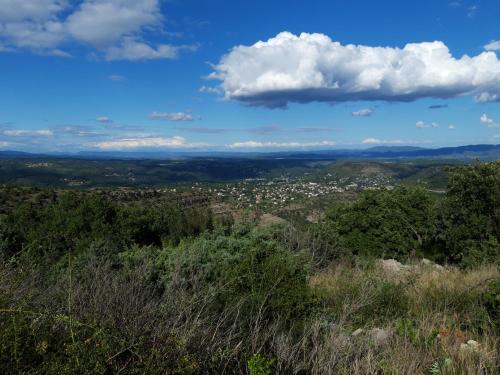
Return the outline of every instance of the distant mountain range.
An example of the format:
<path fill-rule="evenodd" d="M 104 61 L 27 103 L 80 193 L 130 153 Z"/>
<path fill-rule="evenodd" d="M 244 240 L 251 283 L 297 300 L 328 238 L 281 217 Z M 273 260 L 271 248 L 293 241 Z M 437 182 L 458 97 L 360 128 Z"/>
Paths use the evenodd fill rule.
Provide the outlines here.
<path fill-rule="evenodd" d="M 493 160 L 500 159 L 500 145 L 468 145 L 466 146 L 450 147 L 438 148 L 434 149 L 417 147 L 384 146 L 380 146 L 362 150 L 332 150 L 305 152 L 293 152 L 289 153 L 289 157 L 299 157 L 303 158 L 307 155 L 313 158 L 369 158 L 424 158 L 461 159 L 463 160 L 472 159 Z M 284 153 L 278 153 L 283 156 Z"/>
<path fill-rule="evenodd" d="M 159 152 L 93 152 L 87 151 L 75 153 L 42 153 L 38 154 L 18 151 L 0 151 L 0 158 L 8 159 L 17 158 L 63 158 L 86 159 L 161 159 L 184 158 L 205 158 L 209 157 L 222 158 L 274 158 L 327 159 L 367 159 L 376 158 L 380 159 L 403 158 L 429 158 L 469 160 L 473 159 L 490 160 L 500 159 L 500 145 L 483 144 L 452 147 L 434 148 L 436 149 L 407 146 L 379 146 L 366 149 L 347 149 L 331 150 L 297 151 L 257 152 Z"/>

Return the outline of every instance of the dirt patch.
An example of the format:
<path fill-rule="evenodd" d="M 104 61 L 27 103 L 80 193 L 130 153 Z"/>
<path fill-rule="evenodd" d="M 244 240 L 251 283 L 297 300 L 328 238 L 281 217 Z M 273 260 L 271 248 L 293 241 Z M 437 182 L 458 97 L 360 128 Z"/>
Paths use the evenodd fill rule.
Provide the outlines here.
<path fill-rule="evenodd" d="M 274 215 L 265 213 L 259 219 L 258 227 L 266 227 L 276 225 L 281 225 L 289 223 L 284 219 Z"/>

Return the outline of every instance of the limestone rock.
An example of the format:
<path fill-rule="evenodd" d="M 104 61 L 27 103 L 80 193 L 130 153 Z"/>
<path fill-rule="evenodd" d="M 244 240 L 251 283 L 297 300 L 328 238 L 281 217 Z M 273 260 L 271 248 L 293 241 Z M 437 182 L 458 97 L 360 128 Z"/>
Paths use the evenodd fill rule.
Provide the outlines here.
<path fill-rule="evenodd" d="M 363 334 L 363 329 L 359 328 L 355 330 L 352 334 L 352 336 L 357 336 L 361 334 L 362 332 Z"/>
<path fill-rule="evenodd" d="M 384 346 L 388 344 L 393 337 L 394 336 L 394 332 L 393 331 L 389 329 L 373 328 L 368 332 L 374 344 L 378 346 Z"/>
<path fill-rule="evenodd" d="M 394 259 L 386 259 L 384 260 L 379 260 L 379 264 L 380 266 L 385 272 L 390 273 L 398 273 L 402 271 L 406 271 L 410 269 L 410 266 L 404 265 Z"/>

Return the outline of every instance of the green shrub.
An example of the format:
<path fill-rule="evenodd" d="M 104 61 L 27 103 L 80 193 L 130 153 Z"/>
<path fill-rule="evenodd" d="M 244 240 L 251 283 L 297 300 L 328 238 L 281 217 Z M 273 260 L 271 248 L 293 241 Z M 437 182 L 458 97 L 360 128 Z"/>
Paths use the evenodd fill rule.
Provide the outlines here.
<path fill-rule="evenodd" d="M 500 161 L 489 163 L 481 163 L 470 166 L 458 167 L 451 170 L 446 198 L 441 208 L 441 213 L 436 232 L 436 241 L 441 245 L 439 250 L 445 254 L 446 260 L 459 263 L 464 266 L 471 266 L 491 262 L 500 262 Z"/>
<path fill-rule="evenodd" d="M 158 272 L 164 287 L 170 290 L 181 290 L 194 293 L 214 294 L 210 307 L 215 311 L 222 311 L 229 306 L 238 306 L 245 313 L 243 319 L 255 318 L 267 320 L 277 317 L 286 318 L 299 317 L 307 312 L 313 302 L 307 282 L 309 270 L 307 259 L 301 254 L 289 252 L 273 239 L 271 233 L 256 230 L 244 235 L 235 234 L 227 236 L 218 234 L 210 235 L 193 240 L 183 241 L 178 247 L 166 247 L 160 255 L 157 264 Z"/>
<path fill-rule="evenodd" d="M 363 192 L 356 202 L 338 205 L 327 213 L 326 222 L 330 223 L 331 231 L 338 233 L 340 247 L 344 249 L 343 253 L 352 253 L 356 255 L 368 256 L 380 258 L 393 258 L 404 260 L 420 251 L 429 240 L 433 231 L 435 212 L 435 201 L 429 193 L 422 187 L 398 187 L 394 191 L 380 190 Z"/>
<path fill-rule="evenodd" d="M 490 282 L 486 291 L 482 294 L 481 298 L 482 304 L 485 308 L 493 324 L 496 329 L 498 334 L 500 334 L 500 280 L 497 279 Z"/>
<path fill-rule="evenodd" d="M 249 371 L 249 375 L 271 375 L 272 373 L 273 360 L 262 356 L 258 354 L 254 354 L 247 362 L 248 367 Z"/>
<path fill-rule="evenodd" d="M 14 255 L 35 259 L 43 258 L 47 262 L 54 262 L 71 250 L 77 253 L 88 251 L 94 244 L 99 243 L 105 247 L 108 254 L 115 254 L 134 244 L 145 246 L 151 245 L 160 246 L 165 242 L 176 244 L 183 238 L 195 236 L 213 228 L 213 218 L 210 210 L 188 208 L 168 203 L 163 203 L 155 207 L 149 206 L 140 206 L 135 204 L 121 205 L 97 194 L 66 192 L 52 202 L 44 204 L 24 203 L 16 206 L 6 214 L 0 216 L 0 256 L 5 259 Z"/>

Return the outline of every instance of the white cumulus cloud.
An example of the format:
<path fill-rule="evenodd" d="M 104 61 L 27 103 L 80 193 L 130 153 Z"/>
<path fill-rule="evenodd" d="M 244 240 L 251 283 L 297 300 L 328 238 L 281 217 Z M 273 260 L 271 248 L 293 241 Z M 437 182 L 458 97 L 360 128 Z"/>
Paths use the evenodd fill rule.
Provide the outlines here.
<path fill-rule="evenodd" d="M 327 102 L 336 102 L 362 100 L 409 101 L 427 97 L 444 98 L 472 95 L 479 101 L 498 101 L 500 97 L 500 62 L 494 52 L 485 52 L 473 57 L 465 55 L 456 59 L 444 43 L 439 41 L 407 44 L 403 48 L 356 45 L 343 45 L 322 34 L 303 33 L 298 36 L 285 31 L 266 41 L 261 41 L 249 46 L 236 46 L 216 64 L 209 78 L 221 80 L 220 86 L 226 99 L 237 100 L 246 104 L 271 107 L 284 107 L 290 102 L 306 103 L 314 101 Z"/>
<path fill-rule="evenodd" d="M 77 43 L 96 49 L 104 59 L 111 60 L 171 59 L 177 57 L 181 50 L 193 50 L 197 46 L 176 46 L 168 44 L 154 44 L 147 41 L 147 33 L 155 30 L 161 32 L 164 19 L 160 9 L 160 0 L 85 0 L 78 2 L 67 0 L 0 0 L 0 51 L 6 52 L 20 50 L 28 50 L 36 53 L 60 56 L 70 56 L 63 48 L 70 43 Z"/>
<path fill-rule="evenodd" d="M 94 46 L 99 46 L 106 47 L 113 44 L 124 36 L 128 36 L 136 34 L 147 27 L 151 27 L 158 26 L 162 18 L 160 13 L 158 0 L 86 0 L 72 13 L 66 19 L 65 25 L 70 35 L 76 39 Z"/>

